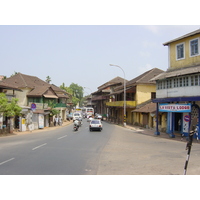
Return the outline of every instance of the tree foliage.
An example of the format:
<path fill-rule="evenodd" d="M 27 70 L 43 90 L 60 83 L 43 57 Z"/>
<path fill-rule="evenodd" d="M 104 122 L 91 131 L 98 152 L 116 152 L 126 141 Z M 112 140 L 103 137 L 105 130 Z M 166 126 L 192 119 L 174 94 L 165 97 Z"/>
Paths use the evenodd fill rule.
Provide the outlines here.
<path fill-rule="evenodd" d="M 5 115 L 3 116 L 12 117 L 16 115 L 19 116 L 22 109 L 21 107 L 17 105 L 18 99 L 14 98 L 12 98 L 11 102 L 8 102 L 8 99 L 7 99 L 5 94 L 4 93 L 0 93 L 0 112 L 1 112 Z"/>
<path fill-rule="evenodd" d="M 72 95 L 72 102 L 75 107 L 79 102 L 79 106 L 83 98 L 83 87 L 78 85 L 79 84 L 71 83 L 69 87 L 66 87 L 64 83 L 59 87 L 64 90 L 68 93 Z"/>
<path fill-rule="evenodd" d="M 52 82 L 51 81 L 51 77 L 49 76 L 47 76 L 45 81 L 48 83 Z"/>
<path fill-rule="evenodd" d="M 49 105 L 50 109 L 50 116 L 52 116 L 56 115 L 60 113 L 60 111 L 54 108 L 56 104 L 55 105 L 54 101 L 50 101 L 48 105 Z"/>

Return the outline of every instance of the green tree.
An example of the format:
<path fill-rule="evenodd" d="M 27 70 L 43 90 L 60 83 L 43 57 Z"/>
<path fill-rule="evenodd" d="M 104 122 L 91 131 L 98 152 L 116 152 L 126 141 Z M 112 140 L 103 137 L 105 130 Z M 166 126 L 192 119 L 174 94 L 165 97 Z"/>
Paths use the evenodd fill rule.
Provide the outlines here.
<path fill-rule="evenodd" d="M 72 98 L 72 101 L 75 101 L 73 102 L 75 106 L 76 105 L 79 103 L 80 106 L 82 106 L 81 104 L 83 97 L 83 89 L 84 91 L 83 87 L 78 85 L 79 84 L 71 83 L 70 86 L 69 86 L 72 91 L 72 94 L 74 98 Z"/>
<path fill-rule="evenodd" d="M 48 105 L 50 108 L 50 115 L 52 118 L 55 114 L 56 115 L 60 113 L 60 111 L 54 108 L 56 104 L 55 103 L 54 101 L 50 101 L 48 104 Z"/>
<path fill-rule="evenodd" d="M 10 117 L 19 116 L 22 109 L 21 107 L 17 105 L 18 99 L 14 98 L 13 97 L 11 101 L 9 104 L 7 97 L 6 99 L 6 95 L 4 93 L 0 93 L 0 112 L 2 112 L 4 116 Z"/>
<path fill-rule="evenodd" d="M 50 76 L 47 76 L 46 78 L 46 82 L 49 83 L 51 82 L 51 80 Z"/>
<path fill-rule="evenodd" d="M 82 87 L 77 85 L 77 84 L 72 83 L 69 87 L 66 87 L 64 83 L 59 87 L 64 90 L 69 94 L 72 96 L 72 102 L 75 107 L 81 100 L 79 97 L 81 97 L 81 95 L 79 95 L 79 91 L 80 92 Z M 83 94 L 82 95 L 83 97 Z"/>

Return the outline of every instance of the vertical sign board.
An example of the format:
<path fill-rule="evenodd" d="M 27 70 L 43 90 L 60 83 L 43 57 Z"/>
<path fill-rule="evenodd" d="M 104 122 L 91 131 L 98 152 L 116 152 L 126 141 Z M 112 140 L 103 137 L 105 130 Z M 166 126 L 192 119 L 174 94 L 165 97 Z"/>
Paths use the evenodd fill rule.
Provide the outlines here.
<path fill-rule="evenodd" d="M 44 128 L 44 115 L 43 114 L 39 114 L 38 121 L 39 119 L 39 127 L 40 129 Z"/>
<path fill-rule="evenodd" d="M 26 131 L 26 119 L 24 118 L 20 118 L 21 120 L 21 126 L 22 130 L 20 131 L 23 131 L 21 132 Z"/>
<path fill-rule="evenodd" d="M 189 131 L 189 127 L 190 117 L 189 113 L 183 113 L 183 131 L 184 133 L 188 133 Z"/>

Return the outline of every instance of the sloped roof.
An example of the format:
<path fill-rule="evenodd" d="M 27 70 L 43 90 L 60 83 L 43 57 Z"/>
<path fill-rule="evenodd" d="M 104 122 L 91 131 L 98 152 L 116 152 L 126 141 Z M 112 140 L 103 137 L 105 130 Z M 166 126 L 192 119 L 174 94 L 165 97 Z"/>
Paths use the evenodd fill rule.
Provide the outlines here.
<path fill-rule="evenodd" d="M 144 83 L 149 84 L 155 84 L 155 81 L 151 81 L 151 79 L 164 72 L 163 70 L 156 68 L 154 68 L 150 70 L 145 72 L 142 74 L 131 80 L 126 83 L 126 87 L 129 87 L 134 86 L 138 84 L 143 84 L 141 83 L 146 84 Z M 121 89 L 125 86 L 122 86 L 124 85 L 118 87 L 114 90 L 116 91 Z"/>
<path fill-rule="evenodd" d="M 180 69 L 171 70 L 167 70 L 167 71 L 160 74 L 153 78 L 152 77 L 152 81 L 166 79 L 166 78 L 175 77 L 181 76 L 189 74 L 193 74 L 198 73 L 200 72 L 200 66 L 194 66 L 195 67 L 178 68 Z"/>
<path fill-rule="evenodd" d="M 122 78 L 118 76 L 114 78 L 109 81 L 98 87 L 99 90 L 101 90 L 109 86 L 114 85 L 119 83 L 123 83 L 124 82 L 124 78 Z M 126 82 L 128 81 L 126 80 L 125 80 Z"/>
<path fill-rule="evenodd" d="M 55 95 L 55 91 L 54 93 L 51 87 L 51 90 L 49 86 L 38 86 L 36 87 L 27 94 L 27 96 L 42 96 L 43 94 L 50 93 L 54 95 Z M 52 92 L 47 92 L 50 91 Z"/>
<path fill-rule="evenodd" d="M 3 83 L 1 80 L 0 83 L 0 88 L 5 89 L 6 89 L 12 90 L 23 91 L 14 86 L 6 83 Z"/>
<path fill-rule="evenodd" d="M 192 32 L 189 33 L 177 38 L 167 42 L 162 45 L 166 46 L 173 42 L 186 38 L 200 33 L 200 29 L 199 29 L 197 30 L 196 30 Z"/>
<path fill-rule="evenodd" d="M 23 74 L 22 73 L 18 73 L 15 75 L 10 77 L 3 80 L 2 82 L 5 83 L 16 86 L 18 88 L 24 88 L 28 87 L 29 88 L 33 88 L 37 86 L 50 86 L 50 84 L 42 80 L 37 77 Z"/>
<path fill-rule="evenodd" d="M 133 112 L 148 113 L 152 113 L 156 112 L 156 103 L 151 102 L 149 103 L 148 103 L 145 105 L 139 108 L 132 111 Z"/>
<path fill-rule="evenodd" d="M 17 74 L 2 81 L 0 83 L 5 84 L 16 87 L 17 88 L 29 88 L 33 89 L 28 95 L 40 96 L 51 87 L 53 89 L 57 96 L 62 97 L 68 98 L 67 94 L 65 91 L 53 84 L 50 84 L 42 80 L 35 76 L 26 75 L 21 73 L 17 73 Z"/>

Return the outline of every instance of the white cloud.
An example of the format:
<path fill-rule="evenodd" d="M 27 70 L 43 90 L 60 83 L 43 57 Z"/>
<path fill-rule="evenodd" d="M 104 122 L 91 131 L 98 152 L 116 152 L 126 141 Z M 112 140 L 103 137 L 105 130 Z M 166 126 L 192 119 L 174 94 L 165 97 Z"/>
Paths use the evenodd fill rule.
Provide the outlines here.
<path fill-rule="evenodd" d="M 139 54 L 141 57 L 146 58 L 150 58 L 151 53 L 150 55 L 150 53 L 146 51 L 147 52 L 143 51 L 140 51 Z"/>
<path fill-rule="evenodd" d="M 150 31 L 155 34 L 159 34 L 160 32 L 159 28 L 160 30 L 160 26 L 154 25 L 145 25 L 147 26 L 143 26 Z"/>

